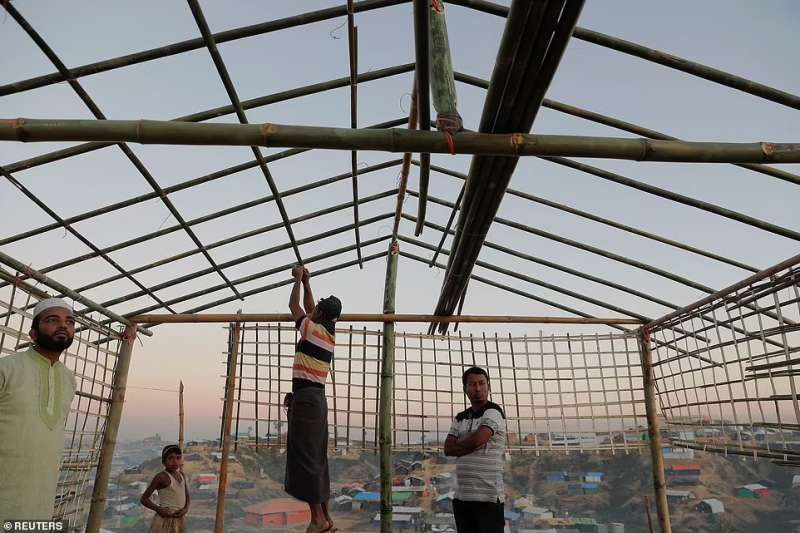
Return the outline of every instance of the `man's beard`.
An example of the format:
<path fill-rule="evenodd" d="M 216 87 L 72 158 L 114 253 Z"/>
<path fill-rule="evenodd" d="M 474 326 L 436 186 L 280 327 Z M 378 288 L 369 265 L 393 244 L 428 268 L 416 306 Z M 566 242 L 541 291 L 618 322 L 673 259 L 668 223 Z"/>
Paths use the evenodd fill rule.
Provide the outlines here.
<path fill-rule="evenodd" d="M 58 340 L 53 336 L 47 335 L 39 331 L 37 336 L 36 343 L 40 347 L 49 351 L 62 351 L 68 348 L 73 343 L 73 338 L 67 335 L 65 340 Z"/>

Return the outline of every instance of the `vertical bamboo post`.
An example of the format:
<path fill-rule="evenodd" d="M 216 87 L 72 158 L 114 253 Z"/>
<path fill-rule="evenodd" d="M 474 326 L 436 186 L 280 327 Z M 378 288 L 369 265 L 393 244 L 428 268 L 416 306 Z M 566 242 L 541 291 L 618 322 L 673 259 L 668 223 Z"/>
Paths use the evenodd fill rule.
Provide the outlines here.
<path fill-rule="evenodd" d="M 650 345 L 650 331 L 641 327 L 639 340 L 643 377 L 643 383 L 649 439 L 655 496 L 659 522 L 661 533 L 672 533 L 666 490 L 666 485 L 661 440 L 656 411 L 656 399 L 655 382 L 652 364 L 652 353 Z"/>
<path fill-rule="evenodd" d="M 241 331 L 241 323 L 231 323 L 232 332 L 229 349 L 228 359 L 228 374 L 225 386 L 226 398 L 223 419 L 222 454 L 218 482 L 218 491 L 215 524 L 215 533 L 222 533 L 224 529 L 224 518 L 227 478 L 228 456 L 230 448 L 230 437 L 236 374 L 236 369 Z"/>
<path fill-rule="evenodd" d="M 184 420 L 185 422 L 184 413 L 184 386 L 181 379 L 179 386 L 179 446 L 182 451 L 184 450 L 185 438 L 184 427 L 185 429 Z"/>
<path fill-rule="evenodd" d="M 86 533 L 99 533 L 104 513 L 108 484 L 111 472 L 112 459 L 114 454 L 126 391 L 128 374 L 136 329 L 135 325 L 128 325 L 124 331 L 121 348 L 117 361 L 113 378 L 111 403 L 105 428 L 99 462 L 97 470 L 86 528 Z"/>
<path fill-rule="evenodd" d="M 381 533 L 392 533 L 392 430 L 391 426 L 394 372 L 395 324 L 387 321 L 383 326 L 381 386 L 379 411 L 380 415 L 380 425 L 379 429 L 381 490 Z M 399 249 L 397 241 L 393 241 L 390 245 L 387 261 L 387 266 L 384 293 L 384 313 L 394 313 L 395 309 L 396 280 Z"/>

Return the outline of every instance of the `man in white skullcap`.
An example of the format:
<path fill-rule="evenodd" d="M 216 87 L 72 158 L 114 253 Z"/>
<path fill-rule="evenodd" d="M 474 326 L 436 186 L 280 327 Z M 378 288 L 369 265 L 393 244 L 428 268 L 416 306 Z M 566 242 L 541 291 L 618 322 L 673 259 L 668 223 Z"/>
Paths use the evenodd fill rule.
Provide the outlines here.
<path fill-rule="evenodd" d="M 51 298 L 40 301 L 35 307 L 29 336 L 34 343 L 30 349 L 0 358 L 0 524 L 7 519 L 49 519 L 53 516 L 55 498 L 64 443 L 64 426 L 76 388 L 74 374 L 59 360 L 62 353 L 72 344 L 75 327 L 75 316 L 72 308 L 61 299 Z"/>

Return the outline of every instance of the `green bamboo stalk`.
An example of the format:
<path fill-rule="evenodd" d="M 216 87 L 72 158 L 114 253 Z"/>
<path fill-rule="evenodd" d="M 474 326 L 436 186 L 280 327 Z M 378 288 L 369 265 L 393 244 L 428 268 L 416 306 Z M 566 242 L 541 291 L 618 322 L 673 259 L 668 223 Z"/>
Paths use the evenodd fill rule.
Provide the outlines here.
<path fill-rule="evenodd" d="M 99 533 L 103 518 L 105 507 L 108 483 L 111 475 L 111 465 L 117 441 L 118 432 L 121 420 L 127 385 L 128 375 L 136 330 L 135 326 L 128 325 L 121 341 L 122 344 L 113 375 L 112 397 L 105 429 L 103 433 L 103 437 L 100 456 L 96 473 L 90 508 L 86 528 L 86 533 Z"/>
<path fill-rule="evenodd" d="M 71 120 L 18 118 L 0 120 L 0 140 L 27 142 L 58 141 L 101 141 L 158 144 L 281 147 L 400 152 L 451 153 L 446 140 L 439 133 L 397 129 L 380 130 L 265 124 L 182 123 L 147 120 Z M 489 134 L 462 132 L 455 152 L 465 154 L 507 156 L 558 156 L 587 157 L 647 161 L 715 163 L 800 163 L 800 143 L 740 143 L 698 142 L 636 138 L 520 134 Z"/>
<path fill-rule="evenodd" d="M 394 387 L 395 325 L 392 321 L 383 324 L 382 350 L 381 383 L 379 411 L 380 415 L 379 440 L 380 446 L 381 506 L 380 510 L 381 524 L 381 533 L 392 533 L 392 476 L 393 472 L 392 457 L 392 402 Z M 383 310 L 384 314 L 393 314 L 395 310 L 395 302 L 397 275 L 398 255 L 397 241 L 392 241 L 388 249 Z"/>

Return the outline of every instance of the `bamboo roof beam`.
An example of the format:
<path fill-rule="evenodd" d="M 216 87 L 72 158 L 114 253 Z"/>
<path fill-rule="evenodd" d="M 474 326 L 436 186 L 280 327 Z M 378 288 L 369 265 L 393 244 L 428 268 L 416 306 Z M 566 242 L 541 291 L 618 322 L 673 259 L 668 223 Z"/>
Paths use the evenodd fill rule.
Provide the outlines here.
<path fill-rule="evenodd" d="M 227 93 L 233 105 L 238 119 L 241 124 L 249 123 L 236 90 L 209 28 L 207 22 L 200 6 L 198 0 L 187 0 L 202 37 Z M 303 262 L 280 192 L 266 163 L 261 149 L 255 146 L 250 147 L 277 206 L 298 263 Z"/>
<path fill-rule="evenodd" d="M 217 44 L 223 43 L 323 21 L 345 16 L 347 11 L 344 5 L 318 10 L 211 34 Z M 195 38 L 114 58 L 83 65 L 71 70 L 72 79 L 83 77 L 199 49 L 206 46 L 202 38 Z M 0 86 L 0 97 L 62 82 L 68 79 L 60 71 L 50 74 L 36 77 Z M 363 0 L 354 4 L 354 12 L 358 13 L 405 3 L 410 0 Z"/>
<path fill-rule="evenodd" d="M 358 48 L 357 41 L 358 37 L 357 28 L 354 22 L 354 7 L 353 0 L 347 0 L 348 49 L 350 84 L 350 128 L 357 129 L 357 75 L 358 65 L 357 61 Z M 363 270 L 363 265 L 360 247 L 359 219 L 358 184 L 358 170 L 357 151 L 353 150 L 351 154 L 352 189 L 353 199 L 354 235 L 357 246 L 357 255 L 359 262 L 359 268 Z"/>
<path fill-rule="evenodd" d="M 322 92 L 345 86 L 349 82 L 349 78 L 340 78 L 331 81 L 309 85 L 256 98 L 242 102 L 243 109 L 251 109 Z M 10 172 L 17 172 L 107 147 L 115 144 L 104 142 L 89 142 L 83 144 L 54 151 L 5 165 Z M 210 109 L 172 119 L 177 122 L 201 122 L 233 113 L 234 109 L 232 105 L 228 105 Z M 413 63 L 374 71 L 359 75 L 358 79 L 362 83 L 401 74 L 413 70 Z M 380 125 L 369 126 L 368 128 L 377 128 L 398 126 L 405 123 L 405 119 L 384 122 Z"/>
<path fill-rule="evenodd" d="M 627 286 L 578 270 L 535 256 L 487 240 L 483 243 L 485 247 L 499 251 L 509 255 L 535 263 L 602 285 L 618 290 L 671 309 L 679 309 L 678 305 Z M 455 230 L 427 221 L 426 226 L 440 232 L 445 236 L 455 236 Z M 426 242 L 426 248 L 435 252 L 440 251 L 440 247 L 429 246 Z M 414 196 L 418 194 L 414 191 L 409 191 L 409 195 Z"/>
<path fill-rule="evenodd" d="M 540 297 L 517 288 L 508 286 L 496 281 L 474 274 L 470 274 L 470 279 L 532 300 L 586 319 L 596 319 L 596 316 L 565 305 L 555 301 Z M 401 249 L 400 256 L 408 258 L 424 264 L 428 264 L 429 260 L 421 256 L 405 251 Z M 626 332 L 631 332 L 631 330 L 618 325 L 613 325 L 610 327 Z M 442 263 L 435 263 L 434 266 L 442 270 L 446 268 Z M 456 316 L 449 317 L 456 323 L 460 317 Z"/>
<path fill-rule="evenodd" d="M 211 243 L 205 248 L 209 250 L 257 235 L 278 229 L 283 228 L 283 223 L 279 222 Z M 199 253 L 198 249 L 193 249 L 129 270 L 131 274 L 139 273 L 183 259 Z M 351 207 L 351 201 L 294 218 L 293 223 L 311 220 L 315 218 Z M 120 274 L 97 280 L 87 285 L 77 288 L 75 292 L 85 292 L 121 279 L 123 275 Z M 391 190 L 360 199 L 362 204 L 396 195 L 396 190 Z M 188 280 L 183 276 L 147 289 L 156 291 Z M 140 291 L 103 303 L 108 307 L 129 299 L 141 296 Z M 288 249 L 291 244 L 285 243 L 262 251 L 258 254 L 265 255 Z M 365 225 L 386 219 L 390 215 L 381 215 L 363 221 Z M 321 234 L 301 240 L 301 244 L 324 238 L 328 234 Z M 245 262 L 235 260 L 232 265 L 230 261 L 220 265 L 221 269 Z M 189 275 L 191 279 L 209 272 L 206 270 Z M 347 225 L 344 229 L 339 229 L 330 234 L 340 233 L 353 228 Z M 32 304 L 23 309 L 33 308 Z M 4 318 L 5 314 L 0 314 L 0 318 Z M 251 257 L 245 260 L 256 259 Z"/>
<path fill-rule="evenodd" d="M 175 312 L 169 306 L 165 305 L 163 301 L 152 292 L 147 289 L 143 284 L 120 265 L 105 252 L 99 248 L 91 241 L 69 224 L 21 183 L 17 180 L 0 166 L 0 172 L 4 177 L 30 200 L 49 216 L 56 221 L 57 224 L 72 235 L 91 250 L 95 257 L 100 257 L 112 267 L 160 305 L 170 312 Z M 30 274 L 26 273 L 26 277 Z"/>
<path fill-rule="evenodd" d="M 505 192 L 510 195 L 518 197 L 568 213 L 651 240 L 704 257 L 748 271 L 756 272 L 760 269 L 744 263 L 656 234 L 631 226 L 624 224 L 581 210 L 540 197 L 535 196 L 509 187 Z M 434 165 L 432 169 L 443 174 L 458 178 L 463 181 L 467 175 Z M 463 185 L 454 205 L 457 209 L 460 204 L 459 198 L 463 195 Z M 450 229 L 455 214 L 452 210 L 446 229 Z"/>
<path fill-rule="evenodd" d="M 795 95 L 742 77 L 731 73 L 635 43 L 581 27 L 576 27 L 572 37 L 652 62 L 734 89 L 795 109 L 800 109 L 800 96 Z M 448 0 L 448 2 L 502 17 L 508 17 L 509 8 L 483 0 Z"/>
<path fill-rule="evenodd" d="M 714 289 L 648 264 L 586 244 L 516 222 L 495 216 L 494 221 L 502 225 L 510 227 L 573 247 L 643 270 L 708 294 L 716 293 Z M 452 209 L 454 204 L 431 196 L 431 201 Z M 756 309 L 757 312 L 776 320 L 776 314 L 767 309 Z M 781 344 L 770 340 L 765 341 L 775 346 L 782 346 Z M 733 327 L 734 331 L 741 333 L 747 333 L 739 328 Z M 705 320 L 715 321 L 708 317 L 700 316 Z M 782 320 L 787 323 L 795 323 L 785 318 Z M 747 308 L 754 309 L 751 305 Z"/>
<path fill-rule="evenodd" d="M 233 280 L 234 284 L 242 284 L 272 275 L 281 273 L 285 274 L 295 264 L 294 262 L 276 266 L 259 273 L 252 274 Z M 354 251 L 356 245 L 352 244 L 313 256 L 305 258 L 305 264 L 309 264 L 341 255 Z M 167 303 L 173 305 L 216 292 L 223 288 L 217 285 L 170 299 Z M 246 297 L 294 283 L 292 278 L 241 292 Z M 184 313 L 195 313 L 237 300 L 231 296 L 199 305 L 184 311 Z M 332 267 L 328 267 L 321 269 L 315 269 L 311 276 L 321 275 L 359 264 L 357 259 L 341 263 Z M 150 306 L 124 314 L 128 317 L 152 312 L 159 308 L 155 306 Z M 390 236 L 386 235 L 364 241 L 362 244 L 363 248 L 388 240 Z M 368 262 L 374 259 L 386 256 L 386 251 L 364 257 L 364 262 Z"/>
<path fill-rule="evenodd" d="M 413 0 L 414 37 L 415 45 L 415 76 L 419 130 L 424 131 L 430 131 L 430 41 L 430 0 Z M 421 195 L 418 201 L 418 214 L 419 220 L 424 221 L 426 208 L 426 202 L 430 176 L 430 152 L 420 152 L 419 181 L 419 187 Z M 419 236 L 422 226 L 418 223 L 415 233 Z"/>
<path fill-rule="evenodd" d="M 87 308 L 97 312 L 120 324 L 128 326 L 135 326 L 137 331 L 148 336 L 152 336 L 152 332 L 143 326 L 138 326 L 128 319 L 119 315 L 76 292 L 64 285 L 41 273 L 25 264 L 0 251 L 0 262 L 13 270 L 26 273 L 31 278 L 55 291 L 59 292 L 80 303 Z"/>
<path fill-rule="evenodd" d="M 97 119 L 101 121 L 106 120 L 105 116 L 97 105 L 83 88 L 77 80 L 73 79 L 69 70 L 52 49 L 19 12 L 12 4 L 3 4 L 5 9 L 31 38 L 61 74 L 69 80 L 69 85 Z M 154 191 L 159 194 L 161 201 L 198 248 L 203 248 L 203 245 L 195 233 L 186 224 L 181 214 L 168 198 L 162 194 L 161 188 L 157 181 L 141 161 L 125 143 L 118 144 L 120 149 Z M 204 257 L 214 268 L 216 272 L 227 284 L 233 293 L 238 295 L 237 291 L 207 252 L 203 252 Z M 136 285 L 142 287 L 137 281 L 133 280 Z"/>
<path fill-rule="evenodd" d="M 551 109 L 596 123 L 649 138 L 667 140 L 680 140 L 679 138 L 635 124 L 576 106 L 545 98 L 541 106 Z M 800 185 L 800 176 L 783 170 L 763 165 L 743 163 L 739 164 L 734 163 L 736 166 L 783 180 L 791 183 Z M 488 81 L 462 73 L 454 73 L 455 79 L 473 86 L 484 88 L 488 88 Z"/>
<path fill-rule="evenodd" d="M 437 133 L 393 128 L 385 130 L 282 125 L 272 123 L 258 124 L 188 123 L 148 120 L 74 120 L 17 118 L 0 120 L 0 141 L 34 142 L 95 140 L 152 144 L 235 146 L 262 146 L 274 148 L 308 148 L 377 151 L 396 153 L 428 151 L 432 153 L 450 153 L 447 140 Z M 800 143 L 733 143 L 674 141 L 640 138 L 521 134 L 485 134 L 464 131 L 460 133 L 456 153 L 465 154 L 507 156 L 565 156 L 644 161 L 718 163 L 745 162 L 800 163 Z"/>
<path fill-rule="evenodd" d="M 634 319 L 608 318 L 587 318 L 539 316 L 479 315 L 437 317 L 430 315 L 411 313 L 395 313 L 387 314 L 365 313 L 343 313 L 336 322 L 353 322 L 382 323 L 386 322 L 425 323 L 437 318 L 447 322 L 513 324 L 624 324 L 637 325 L 641 323 Z M 287 313 L 277 313 L 195 314 L 186 313 L 178 315 L 168 314 L 150 314 L 131 317 L 135 321 L 154 325 L 172 323 L 228 323 L 279 322 L 293 322 L 292 315 Z"/>
<path fill-rule="evenodd" d="M 237 257 L 220 264 L 220 268 L 230 268 L 292 248 L 290 243 L 282 243 L 248 254 Z M 208 267 L 157 284 L 148 288 L 152 291 L 159 291 L 199 278 L 212 272 Z M 353 230 L 353 223 L 335 228 L 298 240 L 297 244 L 307 244 Z M 142 291 L 136 291 L 104 302 L 100 305 L 110 307 L 137 298 L 143 295 Z M 385 220 L 394 214 L 386 213 L 359 221 L 364 226 Z M 395 190 L 390 192 L 394 194 Z"/>
<path fill-rule="evenodd" d="M 187 224 L 192 226 L 220 218 L 224 216 L 238 212 L 272 201 L 273 196 L 269 195 L 189 220 Z M 110 253 L 172 233 L 181 229 L 180 225 L 174 225 L 153 232 L 106 247 L 100 250 L 105 253 Z M 291 189 L 284 192 L 284 197 L 290 196 L 347 179 L 351 176 L 348 172 Z M 82 261 L 96 257 L 96 253 L 88 253 L 60 262 L 41 269 L 43 273 L 50 272 L 76 264 Z M 361 170 L 362 174 L 396 166 L 400 164 L 400 160 L 394 160 L 372 166 Z"/>
<path fill-rule="evenodd" d="M 410 151 L 403 154 L 398 190 L 392 233 L 393 239 L 396 239 L 399 232 L 399 228 L 408 180 L 412 158 Z M 415 79 L 412 85 L 412 91 L 408 122 L 408 129 L 416 129 L 418 113 L 417 110 L 417 84 Z"/>
<path fill-rule="evenodd" d="M 712 213 L 796 241 L 800 241 L 800 232 L 771 223 L 734 210 L 728 209 L 705 201 L 699 200 L 648 184 L 590 165 L 562 157 L 541 157 L 546 161 L 571 168 L 610 181 L 679 203 Z"/>
<path fill-rule="evenodd" d="M 248 161 L 196 178 L 178 183 L 162 189 L 163 194 L 167 195 L 241 172 L 248 169 L 253 168 L 258 164 L 254 161 Z M 71 224 L 115 211 L 127 207 L 148 201 L 159 196 L 157 192 L 151 192 L 86 212 L 64 219 L 66 223 Z M 59 223 L 54 223 L 20 233 L 15 235 L 0 239 L 0 246 L 5 245 L 61 227 Z M 311 149 L 290 149 L 266 156 L 265 161 L 271 162 L 307 152 Z M 368 127 L 372 128 L 393 127 L 405 123 L 407 119 L 397 119 Z"/>
<path fill-rule="evenodd" d="M 570 297 L 635 319 L 643 323 L 648 321 L 647 317 L 638 313 L 625 309 L 615 305 L 565 288 L 533 277 L 480 260 L 476 260 L 475 265 L 497 273 L 499 273 Z M 434 246 L 418 239 L 407 237 L 400 235 L 400 240 L 431 251 L 435 249 Z M 405 215 L 406 219 L 416 222 L 416 218 L 410 215 Z M 446 255 L 450 254 L 449 250 L 443 248 L 442 253 Z"/>
<path fill-rule="evenodd" d="M 679 309 L 678 305 L 627 286 L 602 278 L 547 260 L 510 248 L 488 241 L 484 241 L 484 246 L 521 259 L 535 263 L 602 285 L 618 290 L 671 309 Z M 443 236 L 456 234 L 453 230 L 441 226 L 437 224 L 426 221 L 426 226 L 443 233 Z M 687 333 L 691 336 L 703 342 L 708 342 L 707 338 L 688 332 L 679 328 L 674 328 L 681 333 Z M 424 247 L 435 252 L 441 252 L 441 244 L 438 248 L 425 243 Z M 414 191 L 409 191 L 410 195 L 416 195 Z M 432 260 L 430 266 L 436 263 Z M 436 198 L 431 201 L 439 200 Z"/>

